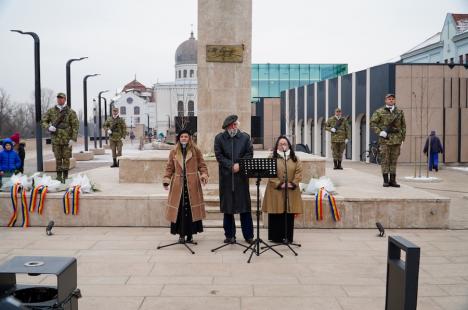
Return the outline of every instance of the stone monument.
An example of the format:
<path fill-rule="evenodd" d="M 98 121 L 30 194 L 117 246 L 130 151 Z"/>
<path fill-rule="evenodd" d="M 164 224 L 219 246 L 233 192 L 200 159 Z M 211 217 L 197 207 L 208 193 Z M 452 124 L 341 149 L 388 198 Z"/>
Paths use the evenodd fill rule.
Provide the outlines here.
<path fill-rule="evenodd" d="M 197 143 L 203 153 L 213 152 L 214 136 L 220 132 L 223 120 L 230 114 L 238 114 L 241 129 L 250 134 L 251 120 L 251 50 L 252 28 L 252 0 L 198 0 L 198 118 Z"/>

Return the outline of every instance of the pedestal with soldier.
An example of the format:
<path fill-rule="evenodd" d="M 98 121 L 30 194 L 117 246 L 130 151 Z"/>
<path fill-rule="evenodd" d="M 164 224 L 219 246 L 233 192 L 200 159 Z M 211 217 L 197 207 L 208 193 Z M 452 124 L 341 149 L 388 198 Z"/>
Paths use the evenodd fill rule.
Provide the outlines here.
<path fill-rule="evenodd" d="M 119 116 L 119 109 L 116 107 L 112 107 L 112 116 L 107 119 L 104 124 L 103 127 L 109 135 L 110 147 L 112 151 L 113 163 L 111 166 L 112 168 L 119 167 L 118 157 L 122 156 L 122 149 L 123 143 L 122 141 L 125 137 L 127 133 L 125 121 Z"/>
<path fill-rule="evenodd" d="M 383 186 L 386 187 L 401 187 L 396 181 L 396 171 L 397 161 L 400 154 L 400 149 L 401 145 L 405 139 L 406 133 L 406 125 L 403 111 L 397 108 L 394 94 L 387 94 L 385 98 L 385 106 L 376 110 L 371 117 L 370 125 L 379 137 L 379 141 L 381 157 L 381 167 L 383 178 Z"/>
<path fill-rule="evenodd" d="M 334 169 L 342 170 L 342 162 L 343 154 L 345 147 L 348 142 L 350 131 L 348 122 L 348 118 L 342 116 L 342 112 L 340 108 L 335 108 L 335 115 L 330 117 L 327 121 L 326 126 L 326 130 L 331 132 L 331 146 L 333 158 L 334 165 Z"/>
<path fill-rule="evenodd" d="M 79 128 L 79 122 L 75 111 L 66 105 L 66 94 L 62 93 L 57 93 L 57 105 L 47 111 L 42 119 L 42 127 L 48 130 L 51 135 L 52 148 L 56 162 L 57 179 L 64 183 L 68 176 L 70 164 L 70 159 L 72 156 L 72 144 L 77 141 L 77 137 Z"/>

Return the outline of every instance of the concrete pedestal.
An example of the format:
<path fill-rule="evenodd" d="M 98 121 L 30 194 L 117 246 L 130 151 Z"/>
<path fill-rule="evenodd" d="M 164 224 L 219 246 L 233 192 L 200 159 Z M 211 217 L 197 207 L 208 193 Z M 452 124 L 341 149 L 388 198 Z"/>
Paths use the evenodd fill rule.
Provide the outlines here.
<path fill-rule="evenodd" d="M 94 158 L 94 154 L 92 152 L 88 151 L 83 151 L 81 152 L 73 153 L 73 158 L 77 159 L 75 160 L 78 161 L 88 161 L 93 159 Z"/>
<path fill-rule="evenodd" d="M 56 170 L 56 161 L 55 159 L 51 159 L 49 160 L 45 160 L 43 163 L 43 168 L 44 172 L 55 172 Z M 70 157 L 70 170 L 76 167 L 76 159 L 72 157 L 71 159 Z"/>
<path fill-rule="evenodd" d="M 105 153 L 105 149 L 103 148 L 98 148 L 96 149 L 92 149 L 91 152 L 93 152 L 94 155 L 104 155 Z"/>

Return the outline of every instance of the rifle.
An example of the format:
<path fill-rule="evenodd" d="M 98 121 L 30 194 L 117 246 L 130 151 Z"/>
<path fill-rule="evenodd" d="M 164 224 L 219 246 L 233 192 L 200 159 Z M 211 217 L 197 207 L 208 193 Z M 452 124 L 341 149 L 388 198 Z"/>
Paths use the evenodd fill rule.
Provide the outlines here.
<path fill-rule="evenodd" d="M 394 124 L 397 119 L 398 119 L 398 115 L 393 118 L 393 119 L 387 126 L 383 128 L 383 131 L 387 132 L 388 134 L 393 133 L 398 133 L 400 131 L 399 129 L 394 127 Z M 383 139 L 389 139 L 389 136 L 387 135 L 388 136 Z"/>
<path fill-rule="evenodd" d="M 343 121 L 347 121 L 349 117 L 349 115 L 345 117 L 343 117 L 338 120 L 337 121 L 334 127 L 337 131 L 339 127 L 340 128 L 343 122 Z"/>
<path fill-rule="evenodd" d="M 65 123 L 65 126 L 60 127 L 61 123 L 63 122 L 65 118 L 68 114 L 68 109 L 64 108 L 59 112 L 59 115 L 55 122 L 52 123 L 52 127 L 53 126 L 60 129 L 66 129 L 67 127 Z M 53 134 L 57 133 L 55 132 L 51 133 Z"/>

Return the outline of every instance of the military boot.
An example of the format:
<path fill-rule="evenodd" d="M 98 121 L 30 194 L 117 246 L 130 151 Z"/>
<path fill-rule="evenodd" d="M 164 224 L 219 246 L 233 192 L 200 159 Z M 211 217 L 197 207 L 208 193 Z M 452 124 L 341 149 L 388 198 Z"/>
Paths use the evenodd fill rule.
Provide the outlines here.
<path fill-rule="evenodd" d="M 118 167 L 117 158 L 113 158 L 113 165 L 110 166 L 111 168 Z"/>
<path fill-rule="evenodd" d="M 334 166 L 334 168 L 332 169 L 337 170 L 338 168 L 338 161 L 337 160 L 333 160 Z"/>
<path fill-rule="evenodd" d="M 117 160 L 117 167 L 119 167 L 119 160 Z"/>
<path fill-rule="evenodd" d="M 63 173 L 62 171 L 58 171 L 56 172 L 57 174 L 56 180 L 60 181 L 61 183 L 63 178 Z"/>
<path fill-rule="evenodd" d="M 338 160 L 337 163 L 337 169 L 342 170 L 343 170 L 342 165 L 341 166 L 342 161 L 340 160 Z"/>
<path fill-rule="evenodd" d="M 68 170 L 64 170 L 62 176 L 62 183 L 65 184 L 66 180 L 68 177 Z"/>
<path fill-rule="evenodd" d="M 383 176 L 384 184 L 383 182 L 383 187 L 388 187 L 390 186 L 389 182 L 389 178 L 387 173 L 384 173 Z"/>
<path fill-rule="evenodd" d="M 392 173 L 394 174 L 390 174 L 390 180 L 389 185 L 392 187 L 400 187 L 400 185 L 396 183 L 396 174 Z"/>

